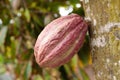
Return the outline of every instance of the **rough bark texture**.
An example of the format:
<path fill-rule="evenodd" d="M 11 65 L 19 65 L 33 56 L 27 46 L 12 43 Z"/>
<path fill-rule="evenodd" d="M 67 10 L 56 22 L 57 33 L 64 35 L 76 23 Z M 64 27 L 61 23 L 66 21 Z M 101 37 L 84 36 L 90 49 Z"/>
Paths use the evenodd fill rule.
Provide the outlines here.
<path fill-rule="evenodd" d="M 93 49 L 91 49 L 93 61 L 93 66 L 95 73 L 95 80 L 120 80 L 120 0 L 84 0 L 84 4 L 85 12 L 87 19 L 91 20 L 92 25 L 91 28 L 91 48 Z"/>

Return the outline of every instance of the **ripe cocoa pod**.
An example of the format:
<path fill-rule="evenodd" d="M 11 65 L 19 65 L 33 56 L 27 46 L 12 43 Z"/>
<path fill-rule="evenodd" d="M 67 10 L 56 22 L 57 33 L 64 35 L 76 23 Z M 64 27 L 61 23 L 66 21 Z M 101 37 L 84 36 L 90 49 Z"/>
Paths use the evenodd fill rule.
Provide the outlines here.
<path fill-rule="evenodd" d="M 83 19 L 83 18 L 76 14 L 72 14 L 67 16 L 61 17 L 55 20 L 48 24 L 40 34 L 41 35 L 39 35 L 34 48 L 34 53 L 36 61 L 41 67 L 57 67 L 62 65 L 66 63 L 72 58 L 74 54 L 78 52 L 78 51 L 81 47 L 83 45 L 85 36 L 88 28 L 87 24 Z"/>

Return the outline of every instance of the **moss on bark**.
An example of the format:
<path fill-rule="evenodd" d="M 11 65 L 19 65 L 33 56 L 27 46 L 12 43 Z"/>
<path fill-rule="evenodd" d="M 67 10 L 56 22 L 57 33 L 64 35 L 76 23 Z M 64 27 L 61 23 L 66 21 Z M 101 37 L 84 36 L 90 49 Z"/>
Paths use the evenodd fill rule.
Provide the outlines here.
<path fill-rule="evenodd" d="M 120 4 L 120 0 L 84 0 L 84 5 L 86 17 L 87 18 L 90 20 L 91 20 L 92 24 L 91 28 L 92 32 L 91 41 L 91 49 L 93 61 L 93 65 L 95 73 L 95 76 L 96 80 L 120 80 L 120 7 L 119 9 Z"/>

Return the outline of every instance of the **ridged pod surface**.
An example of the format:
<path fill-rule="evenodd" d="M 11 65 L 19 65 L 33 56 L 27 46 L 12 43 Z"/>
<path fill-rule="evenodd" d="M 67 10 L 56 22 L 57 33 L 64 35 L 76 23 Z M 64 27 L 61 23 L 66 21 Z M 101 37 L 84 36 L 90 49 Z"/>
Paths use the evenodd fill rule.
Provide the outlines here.
<path fill-rule="evenodd" d="M 66 63 L 72 58 L 74 54 L 78 52 L 78 51 L 81 47 L 83 45 L 85 36 L 88 28 L 87 24 L 83 19 L 83 18 L 76 14 L 72 14 L 70 15 L 61 17 L 52 21 L 52 22 L 47 25 L 39 35 L 36 42 L 34 49 L 34 53 L 36 61 L 41 67 L 57 67 L 62 65 Z"/>

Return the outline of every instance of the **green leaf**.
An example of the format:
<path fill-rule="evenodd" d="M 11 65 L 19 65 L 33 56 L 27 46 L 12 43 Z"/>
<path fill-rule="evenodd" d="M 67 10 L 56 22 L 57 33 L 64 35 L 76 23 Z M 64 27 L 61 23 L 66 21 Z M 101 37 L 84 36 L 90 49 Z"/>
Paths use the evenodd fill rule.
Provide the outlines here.
<path fill-rule="evenodd" d="M 0 75 L 6 72 L 6 68 L 5 65 L 0 63 Z"/>
<path fill-rule="evenodd" d="M 68 75 L 66 74 L 68 74 L 64 66 L 61 66 L 59 69 L 60 73 L 61 71 L 61 76 L 63 80 L 68 80 Z"/>
<path fill-rule="evenodd" d="M 24 76 L 24 80 L 28 80 L 31 74 L 32 70 L 32 66 L 31 62 L 28 62 L 25 69 Z"/>
<path fill-rule="evenodd" d="M 30 22 L 30 17 L 31 19 L 30 12 L 28 9 L 25 9 L 25 13 L 24 14 L 27 20 L 27 22 Z"/>
<path fill-rule="evenodd" d="M 0 64 L 4 62 L 4 58 L 0 53 Z"/>
<path fill-rule="evenodd" d="M 44 76 L 45 80 L 50 80 L 51 77 L 49 73 L 47 71 Z"/>
<path fill-rule="evenodd" d="M 80 50 L 79 49 L 78 55 L 84 66 L 89 64 L 90 62 L 91 54 L 90 56 L 90 51 L 89 38 L 87 35 L 83 46 Z"/>
<path fill-rule="evenodd" d="M 36 15 L 31 16 L 33 17 L 33 19 L 35 22 L 36 23 L 41 26 L 43 26 L 43 22 L 41 18 L 40 18 Z"/>
<path fill-rule="evenodd" d="M 33 78 L 33 80 L 43 80 L 43 78 L 39 75 L 35 75 Z"/>
<path fill-rule="evenodd" d="M 4 44 L 6 35 L 7 33 L 8 28 L 7 27 L 3 27 L 0 31 L 0 46 L 2 46 Z"/>
<path fill-rule="evenodd" d="M 85 71 L 86 70 L 80 69 L 81 74 L 83 78 L 83 80 L 90 80 L 89 77 Z"/>

